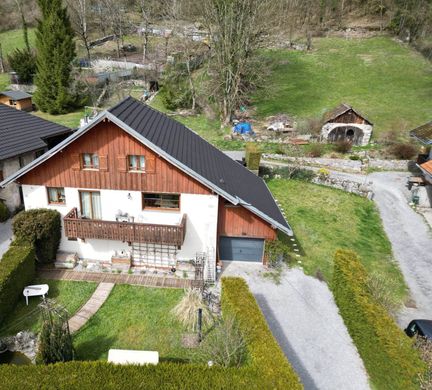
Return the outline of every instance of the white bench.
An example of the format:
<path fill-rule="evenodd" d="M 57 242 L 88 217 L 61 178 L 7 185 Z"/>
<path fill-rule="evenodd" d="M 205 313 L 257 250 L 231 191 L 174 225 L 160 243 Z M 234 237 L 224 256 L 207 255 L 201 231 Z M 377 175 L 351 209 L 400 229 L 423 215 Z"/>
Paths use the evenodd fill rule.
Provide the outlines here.
<path fill-rule="evenodd" d="M 24 294 L 26 301 L 27 306 L 28 304 L 28 297 L 35 296 L 41 296 L 45 299 L 45 296 L 48 292 L 49 288 L 48 284 L 42 284 L 40 285 L 34 285 L 26 286 L 23 291 L 23 296 Z"/>
<path fill-rule="evenodd" d="M 157 351 L 148 351 L 130 350 L 110 349 L 108 353 L 108 362 L 124 365 L 131 364 L 143 365 L 146 364 L 152 364 L 156 365 L 159 361 L 159 355 Z"/>

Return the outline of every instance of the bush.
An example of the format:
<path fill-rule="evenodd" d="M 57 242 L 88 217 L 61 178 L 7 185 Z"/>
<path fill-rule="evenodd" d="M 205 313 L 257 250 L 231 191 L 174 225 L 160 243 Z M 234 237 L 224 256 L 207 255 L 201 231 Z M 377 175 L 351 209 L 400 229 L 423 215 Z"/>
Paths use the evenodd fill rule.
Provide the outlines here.
<path fill-rule="evenodd" d="M 261 157 L 261 153 L 255 143 L 247 143 L 246 148 L 245 155 L 246 165 L 248 169 L 253 170 L 259 170 Z"/>
<path fill-rule="evenodd" d="M 344 154 L 348 153 L 352 148 L 352 142 L 351 142 L 348 140 L 343 140 L 336 142 L 333 147 L 336 152 Z"/>
<path fill-rule="evenodd" d="M 389 148 L 390 153 L 396 158 L 398 159 L 407 160 L 411 159 L 417 154 L 417 150 L 416 147 L 411 144 L 407 143 L 396 143 Z"/>
<path fill-rule="evenodd" d="M 324 145 L 319 143 L 314 143 L 316 144 L 311 145 L 310 150 L 309 148 L 308 156 L 311 157 L 315 158 L 320 157 L 324 154 L 325 147 Z"/>
<path fill-rule="evenodd" d="M 20 83 L 25 84 L 31 84 L 34 76 L 36 72 L 36 58 L 35 54 L 31 51 L 26 49 L 21 50 L 16 48 L 8 57 L 9 64 L 13 71 L 17 73 Z"/>
<path fill-rule="evenodd" d="M 34 251 L 31 245 L 20 244 L 15 241 L 3 256 L 0 262 L 0 324 L 2 323 L 9 313 L 13 310 L 18 299 L 22 297 L 23 288 L 33 280 L 35 273 L 35 256 Z"/>
<path fill-rule="evenodd" d="M 61 220 L 60 213 L 54 210 L 42 209 L 32 209 L 34 210 L 23 211 L 16 215 L 13 221 L 13 231 L 17 239 L 21 241 L 30 243 L 35 246 L 36 257 L 39 262 L 44 263 L 54 261 L 61 238 Z"/>
<path fill-rule="evenodd" d="M 286 179 L 293 179 L 306 181 L 310 182 L 315 178 L 316 174 L 311 170 L 292 165 L 293 166 L 280 167 L 276 168 L 272 168 L 261 166 L 259 170 L 259 175 L 267 179 L 279 178 Z"/>
<path fill-rule="evenodd" d="M 224 277 L 222 280 L 222 295 L 221 302 L 224 315 L 228 314 L 235 317 L 246 340 L 248 349 L 248 353 L 251 359 L 251 366 L 258 370 L 260 377 L 264 378 L 267 385 L 265 388 L 284 389 L 301 389 L 302 386 L 297 375 L 290 364 L 273 336 L 261 311 L 255 299 L 244 280 L 240 278 L 230 278 Z"/>
<path fill-rule="evenodd" d="M 10 217 L 10 213 L 9 210 L 5 204 L 1 201 L 0 202 L 0 222 L 4 222 L 5 221 Z"/>
<path fill-rule="evenodd" d="M 335 255 L 332 287 L 335 299 L 348 330 L 357 348 L 372 381 L 376 388 L 383 389 L 418 389 L 418 374 L 424 371 L 424 365 L 413 346 L 413 342 L 399 329 L 395 322 L 381 305 L 377 303 L 368 290 L 368 274 L 354 252 L 343 250 L 338 250 Z"/>

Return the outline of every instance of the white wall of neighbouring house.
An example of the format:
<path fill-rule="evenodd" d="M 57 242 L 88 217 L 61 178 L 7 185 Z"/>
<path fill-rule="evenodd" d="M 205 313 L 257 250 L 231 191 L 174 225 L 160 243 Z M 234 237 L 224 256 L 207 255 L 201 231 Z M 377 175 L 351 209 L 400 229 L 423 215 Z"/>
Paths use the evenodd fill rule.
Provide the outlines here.
<path fill-rule="evenodd" d="M 177 260 L 187 260 L 194 259 L 197 252 L 206 252 L 211 248 L 216 248 L 218 207 L 218 195 L 181 194 L 180 201 L 180 211 L 142 210 L 142 192 L 134 191 L 79 189 L 84 191 L 100 191 L 101 200 L 102 220 L 115 221 L 116 215 L 126 213 L 134 217 L 134 221 L 138 223 L 167 224 L 179 224 L 183 214 L 187 214 L 185 242 L 177 255 Z M 59 250 L 69 252 L 76 252 L 80 258 L 89 260 L 110 261 L 115 251 L 130 251 L 131 247 L 120 241 L 94 239 L 71 241 L 66 238 L 62 227 L 62 237 Z M 74 207 L 80 210 L 79 190 L 75 188 L 65 188 L 66 205 L 52 205 L 48 204 L 47 190 L 45 186 L 29 185 L 22 185 L 25 209 L 43 208 L 54 209 L 60 212 L 63 217 Z"/>

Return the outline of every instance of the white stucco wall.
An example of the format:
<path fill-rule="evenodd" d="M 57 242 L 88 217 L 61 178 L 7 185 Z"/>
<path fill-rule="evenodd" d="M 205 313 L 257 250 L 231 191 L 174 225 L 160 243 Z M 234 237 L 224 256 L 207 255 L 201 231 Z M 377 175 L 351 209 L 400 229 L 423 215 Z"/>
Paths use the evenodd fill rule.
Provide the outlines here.
<path fill-rule="evenodd" d="M 323 140 L 327 141 L 329 135 L 331 131 L 338 127 L 356 127 L 362 130 L 363 131 L 362 146 L 366 146 L 369 142 L 372 134 L 373 126 L 371 125 L 366 124 L 344 123 L 327 123 L 322 127 L 321 134 Z"/>
<path fill-rule="evenodd" d="M 174 212 L 168 211 L 142 210 L 142 201 L 141 192 L 133 191 L 101 190 L 93 190 L 100 191 L 101 199 L 102 219 L 115 222 L 115 215 L 120 211 L 135 217 L 135 222 L 142 223 L 175 224 L 180 222 L 183 214 L 187 214 L 186 235 L 184 243 L 177 255 L 177 260 L 187 260 L 194 259 L 196 252 L 207 252 L 216 248 L 218 207 L 218 196 L 212 195 L 181 194 L 180 211 Z M 62 237 L 59 250 L 70 252 L 77 252 L 79 257 L 90 260 L 110 261 L 114 251 L 131 251 L 131 247 L 120 241 L 102 240 L 70 241 L 65 237 L 62 229 Z M 64 216 L 74 207 L 80 208 L 79 193 L 77 188 L 65 188 L 66 205 L 48 205 L 46 186 L 23 185 L 24 204 L 26 209 L 41 208 L 48 208 L 57 210 Z M 91 191 L 93 189 L 82 189 Z"/>

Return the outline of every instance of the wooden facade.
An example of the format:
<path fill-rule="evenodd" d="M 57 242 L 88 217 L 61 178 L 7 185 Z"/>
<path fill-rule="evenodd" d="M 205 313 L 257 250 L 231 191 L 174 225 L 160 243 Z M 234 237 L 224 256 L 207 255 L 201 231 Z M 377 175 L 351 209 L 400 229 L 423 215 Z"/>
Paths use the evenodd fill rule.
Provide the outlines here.
<path fill-rule="evenodd" d="M 115 124 L 107 120 L 96 125 L 85 134 L 80 137 L 61 151 L 40 165 L 31 170 L 20 179 L 20 184 L 37 185 L 42 185 L 50 187 L 63 187 L 119 190 L 170 193 L 212 194 L 208 188 L 156 154 Z M 128 172 L 128 155 L 144 155 L 146 160 L 146 172 Z M 82 169 L 80 157 L 84 153 L 98 154 L 99 158 L 99 170 Z"/>
<path fill-rule="evenodd" d="M 367 120 L 359 115 L 351 109 L 335 118 L 329 121 L 331 123 L 340 123 L 359 124 L 370 124 Z"/>
<path fill-rule="evenodd" d="M 33 111 L 32 98 L 30 97 L 18 100 L 14 100 L 9 97 L 5 95 L 0 95 L 0 103 L 23 111 Z"/>
<path fill-rule="evenodd" d="M 247 237 L 262 238 L 268 240 L 275 240 L 277 235 L 276 229 L 273 229 L 270 224 L 266 222 L 248 210 L 241 206 L 234 206 L 226 202 L 220 197 L 219 205 L 218 228 L 218 236 L 243 237 Z"/>
<path fill-rule="evenodd" d="M 65 236 L 71 239 L 95 239 L 114 240 L 132 243 L 132 242 L 151 243 L 155 243 L 167 245 L 174 245 L 180 248 L 184 242 L 186 231 L 186 214 L 183 215 L 179 225 L 169 225 L 111 221 L 97 220 L 78 218 L 78 209 L 74 208 L 64 217 L 64 226 Z"/>

